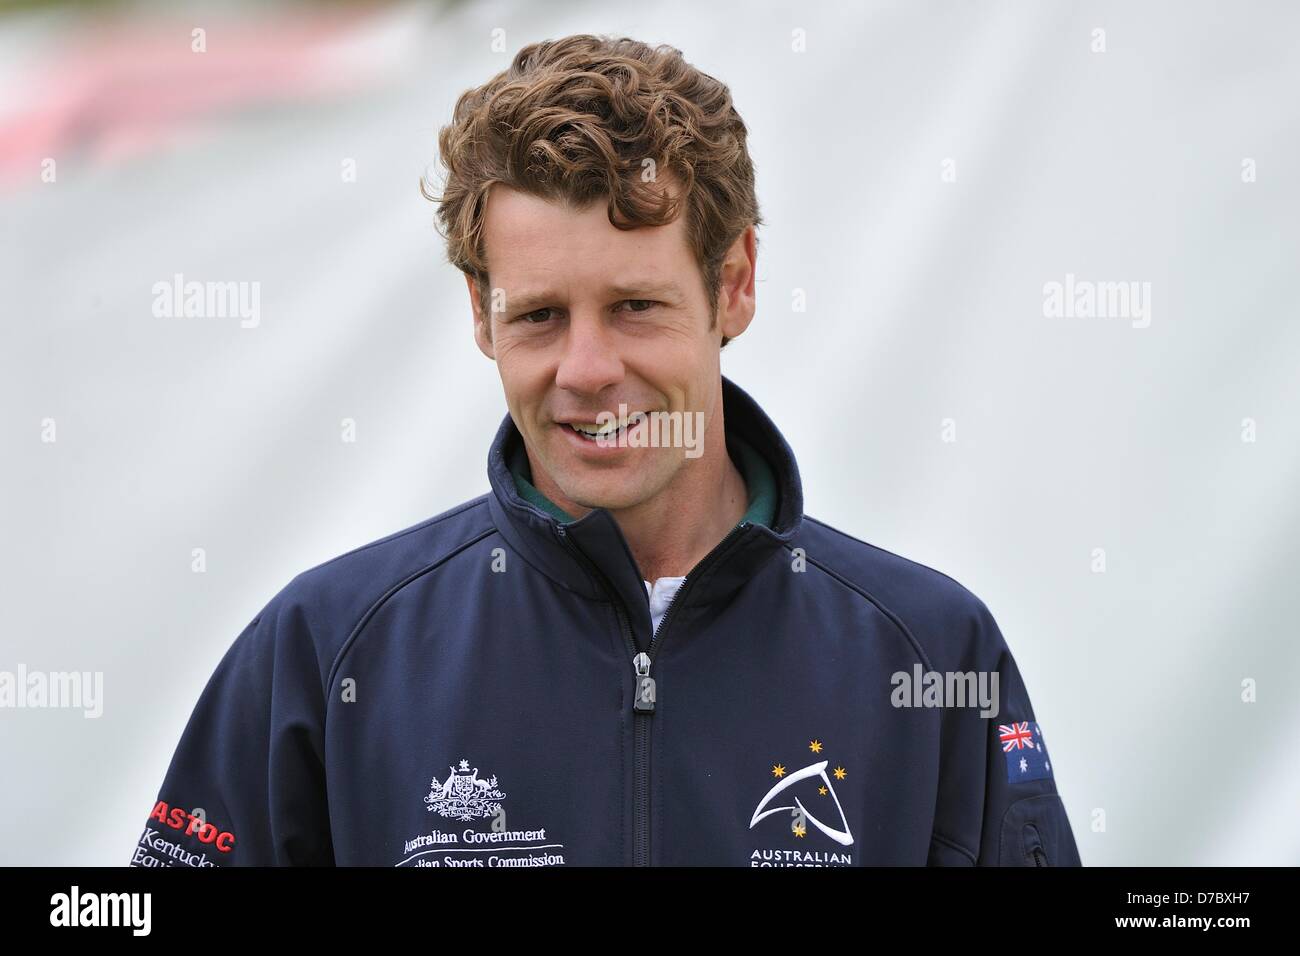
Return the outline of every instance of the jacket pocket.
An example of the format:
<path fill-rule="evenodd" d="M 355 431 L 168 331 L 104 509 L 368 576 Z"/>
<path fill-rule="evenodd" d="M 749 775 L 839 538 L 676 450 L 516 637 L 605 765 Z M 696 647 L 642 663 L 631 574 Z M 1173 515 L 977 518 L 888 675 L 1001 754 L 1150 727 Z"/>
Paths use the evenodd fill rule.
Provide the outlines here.
<path fill-rule="evenodd" d="M 1013 803 L 1007 808 L 1002 821 L 999 852 L 999 866 L 1077 866 L 1081 864 L 1064 806 L 1058 794 L 1048 793 L 1023 798 Z"/>

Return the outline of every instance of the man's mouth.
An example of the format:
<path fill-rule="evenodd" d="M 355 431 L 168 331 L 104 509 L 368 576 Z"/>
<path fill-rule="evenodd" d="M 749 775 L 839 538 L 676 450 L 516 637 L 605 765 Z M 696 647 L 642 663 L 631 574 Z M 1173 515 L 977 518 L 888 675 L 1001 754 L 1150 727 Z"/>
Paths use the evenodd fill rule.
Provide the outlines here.
<path fill-rule="evenodd" d="M 572 431 L 580 437 L 593 443 L 616 440 L 627 432 L 629 427 L 634 427 L 644 416 L 638 413 L 631 413 L 623 419 L 616 421 L 612 420 L 604 424 L 592 422 L 563 422 L 562 425 Z"/>

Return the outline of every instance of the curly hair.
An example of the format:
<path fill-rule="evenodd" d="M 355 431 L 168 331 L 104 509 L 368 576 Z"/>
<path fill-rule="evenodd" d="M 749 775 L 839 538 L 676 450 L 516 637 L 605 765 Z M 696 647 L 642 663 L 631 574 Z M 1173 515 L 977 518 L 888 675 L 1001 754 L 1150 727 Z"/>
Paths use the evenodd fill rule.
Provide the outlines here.
<path fill-rule="evenodd" d="M 451 122 L 438 133 L 439 154 L 446 173 L 443 194 L 434 196 L 421 181 L 421 194 L 437 203 L 438 231 L 447 243 L 449 261 L 476 281 L 482 303 L 487 301 L 488 266 L 483 245 L 483 218 L 489 189 L 496 183 L 580 209 L 605 198 L 610 223 L 621 230 L 672 223 L 685 205 L 687 238 L 701 272 L 715 326 L 721 267 L 726 252 L 747 227 L 761 225 L 745 125 L 734 107 L 729 87 L 685 62 L 680 50 L 663 43 L 654 47 L 634 39 L 584 34 L 530 44 L 517 52 L 510 66 L 482 85 L 461 93 Z M 666 172 L 682 187 L 674 193 L 649 187 Z"/>

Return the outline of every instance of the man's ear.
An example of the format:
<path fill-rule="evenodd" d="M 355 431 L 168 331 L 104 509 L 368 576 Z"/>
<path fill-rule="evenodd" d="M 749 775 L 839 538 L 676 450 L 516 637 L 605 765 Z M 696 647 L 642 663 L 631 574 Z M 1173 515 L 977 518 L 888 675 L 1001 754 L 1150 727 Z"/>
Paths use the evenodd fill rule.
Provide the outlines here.
<path fill-rule="evenodd" d="M 734 339 L 746 330 L 755 315 L 756 230 L 751 224 L 736 240 L 726 254 L 720 270 L 718 305 L 720 332 L 728 340 Z"/>
<path fill-rule="evenodd" d="M 464 273 L 470 297 L 475 339 L 480 350 L 487 358 L 495 360 L 495 351 L 491 336 L 491 315 L 482 308 L 483 304 L 480 300 L 478 285 L 470 274 Z"/>

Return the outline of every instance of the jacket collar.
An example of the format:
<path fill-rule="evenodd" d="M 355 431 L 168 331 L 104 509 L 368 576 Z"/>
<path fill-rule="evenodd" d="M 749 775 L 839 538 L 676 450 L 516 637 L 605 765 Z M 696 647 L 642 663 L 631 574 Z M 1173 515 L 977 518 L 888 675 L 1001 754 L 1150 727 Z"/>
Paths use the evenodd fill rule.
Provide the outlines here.
<path fill-rule="evenodd" d="M 508 465 L 524 440 L 507 412 L 492 443 L 488 458 L 488 474 L 492 492 L 488 501 L 494 523 L 510 545 L 531 564 L 567 589 L 592 599 L 606 600 L 611 588 L 627 607 L 638 646 L 645 646 L 651 636 L 648 600 L 642 577 L 620 528 L 606 509 L 595 509 L 576 521 L 562 522 L 554 515 L 522 498 Z M 708 560 L 708 572 L 695 581 L 688 573 L 682 604 L 708 604 L 725 599 L 754 575 L 759 566 L 788 545 L 797 533 L 803 517 L 802 489 L 794 453 L 772 421 L 745 391 L 722 376 L 723 412 L 729 447 L 736 435 L 752 446 L 770 464 L 776 480 L 778 502 L 771 526 L 746 520 L 741 522 Z"/>

